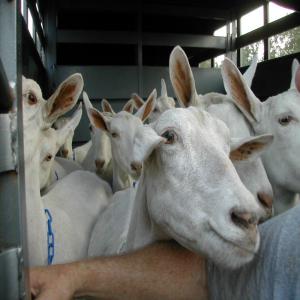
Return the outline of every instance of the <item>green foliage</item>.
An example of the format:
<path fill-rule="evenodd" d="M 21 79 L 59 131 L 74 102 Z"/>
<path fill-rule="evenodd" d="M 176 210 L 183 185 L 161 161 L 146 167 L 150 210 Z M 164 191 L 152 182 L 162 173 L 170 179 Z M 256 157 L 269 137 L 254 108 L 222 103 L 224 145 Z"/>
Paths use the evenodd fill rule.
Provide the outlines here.
<path fill-rule="evenodd" d="M 209 59 L 204 61 L 200 63 L 199 64 L 199 68 L 211 68 L 211 59 Z"/>
<path fill-rule="evenodd" d="M 270 59 L 290 54 L 300 52 L 300 27 L 296 27 L 288 31 L 272 36 L 269 40 L 269 57 Z M 258 53 L 258 49 L 263 46 L 262 41 L 257 42 L 245 47 L 241 49 L 241 66 L 250 65 L 251 61 L 254 54 Z"/>
<path fill-rule="evenodd" d="M 297 27 L 290 30 L 274 36 L 270 38 L 270 58 L 274 58 L 294 53 L 299 52 L 300 52 L 300 27 Z"/>
<path fill-rule="evenodd" d="M 250 65 L 250 64 L 252 60 L 253 56 L 259 52 L 258 49 L 261 47 L 263 47 L 263 42 L 261 41 L 254 43 L 247 46 L 241 49 L 241 65 L 243 66 Z"/>

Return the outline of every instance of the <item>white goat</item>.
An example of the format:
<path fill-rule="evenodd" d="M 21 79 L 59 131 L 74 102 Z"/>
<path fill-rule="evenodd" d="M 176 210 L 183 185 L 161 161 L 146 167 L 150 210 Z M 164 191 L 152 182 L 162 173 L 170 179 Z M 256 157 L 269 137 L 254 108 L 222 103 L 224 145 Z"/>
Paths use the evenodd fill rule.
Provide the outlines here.
<path fill-rule="evenodd" d="M 70 110 L 75 104 L 83 88 L 83 80 L 80 74 L 74 74 L 61 83 L 59 87 L 46 103 L 42 96 L 40 88 L 37 83 L 29 79 L 23 79 L 23 92 L 25 163 L 26 203 L 26 211 L 29 252 L 29 266 L 44 265 L 50 262 L 54 251 L 54 263 L 68 262 L 86 257 L 91 230 L 100 211 L 105 208 L 111 196 L 111 191 L 109 186 L 95 175 L 89 172 L 81 171 L 74 172 L 61 180 L 45 195 L 41 198 L 40 191 L 40 179 L 39 172 L 41 160 L 45 159 L 48 161 L 53 159 L 57 150 L 57 143 L 45 143 L 45 139 L 50 138 L 53 142 L 59 138 L 56 131 L 50 127 L 57 116 Z M 47 237 L 51 239 L 51 230 L 54 234 L 55 249 L 51 247 L 51 243 L 47 243 Z M 81 116 L 81 109 L 79 109 L 71 122 L 78 123 Z M 49 209 L 50 215 L 45 214 L 45 209 Z"/>
<path fill-rule="evenodd" d="M 98 130 L 103 130 L 110 140 L 112 157 L 112 163 L 113 173 L 112 186 L 114 192 L 126 189 L 132 186 L 134 180 L 138 179 L 141 173 L 142 165 L 135 163 L 131 160 L 132 155 L 130 146 L 133 142 L 134 135 L 138 127 L 142 126 L 142 122 L 145 122 L 154 108 L 156 97 L 156 90 L 154 90 L 143 105 L 134 115 L 131 114 L 132 110 L 132 103 L 130 99 L 121 112 L 116 113 L 111 109 L 111 115 L 102 115 L 105 120 L 105 126 L 97 126 Z M 91 124 L 96 128 L 92 115 L 88 113 Z M 103 105 L 110 106 L 106 100 Z M 108 111 L 108 107 L 104 110 Z"/>
<path fill-rule="evenodd" d="M 94 172 L 113 186 L 113 168 L 112 155 L 111 142 L 108 133 L 104 131 L 97 128 L 91 123 L 90 127 L 91 137 L 91 145 L 88 150 L 84 158 L 81 163 L 84 169 Z M 112 108 L 107 100 L 103 99 L 102 102 L 102 109 L 104 113 L 108 118 L 116 114 Z M 83 92 L 83 99 L 87 112 L 90 108 L 94 108 L 86 92 Z M 130 99 L 124 106 L 121 110 L 132 114 L 133 108 L 133 104 Z M 117 170 L 117 166 L 115 166 L 115 170 Z M 127 182 L 125 185 L 127 186 Z"/>
<path fill-rule="evenodd" d="M 132 160 L 128 162 L 144 162 L 143 174 L 140 179 L 135 198 L 130 198 L 113 201 L 109 207 L 100 215 L 97 223 L 94 228 L 89 248 L 89 256 L 114 254 L 126 252 L 144 246 L 157 240 L 164 240 L 175 239 L 183 246 L 198 253 L 205 254 L 215 262 L 227 267 L 237 267 L 251 260 L 259 247 L 259 238 L 256 226 L 259 217 L 262 211 L 251 194 L 242 184 L 229 158 L 229 130 L 223 122 L 212 117 L 206 112 L 194 106 L 186 109 L 178 108 L 165 111 L 158 120 L 148 126 L 140 126 L 135 133 L 134 142 L 131 146 Z M 91 115 L 95 126 L 106 127 L 106 119 L 96 111 L 92 111 Z"/>
<path fill-rule="evenodd" d="M 215 117 L 219 118 L 229 127 L 232 140 L 231 147 L 231 159 L 243 183 L 254 196 L 265 211 L 264 219 L 272 216 L 272 190 L 271 185 L 267 177 L 266 172 L 259 157 L 268 147 L 274 138 L 270 135 L 266 135 L 251 137 L 251 132 L 247 122 L 228 96 L 216 93 L 210 93 L 203 96 L 198 94 L 196 90 L 194 77 L 186 55 L 181 47 L 175 47 L 170 56 L 170 78 L 177 96 L 185 106 L 193 105 L 202 107 Z M 255 61 L 246 72 L 247 81 L 251 83 L 254 73 Z"/>
<path fill-rule="evenodd" d="M 157 98 L 155 107 L 148 119 L 150 123 L 154 122 L 163 112 L 169 109 L 175 108 L 175 102 L 173 98 L 168 96 L 167 91 L 166 84 L 164 79 L 161 79 L 161 96 Z M 143 99 L 137 94 L 135 93 L 131 95 L 133 99 L 137 108 L 141 108 L 144 103 Z"/>
<path fill-rule="evenodd" d="M 292 79 L 290 89 L 278 95 L 268 98 L 265 102 L 261 102 L 254 94 L 249 87 L 234 64 L 230 60 L 225 59 L 222 69 L 225 87 L 227 92 L 234 100 L 236 104 L 247 119 L 251 125 L 256 134 L 271 133 L 274 137 L 274 142 L 270 148 L 261 156 L 274 192 L 274 205 L 275 213 L 280 213 L 295 205 L 295 193 L 300 193 L 300 161 L 298 155 L 300 147 L 300 69 L 298 61 L 294 59 L 292 70 Z"/>
<path fill-rule="evenodd" d="M 48 136 L 48 130 L 42 130 L 42 132 L 45 136 L 44 142 L 40 144 L 41 150 L 41 158 L 42 156 L 40 171 L 40 187 L 42 194 L 48 192 L 50 188 L 52 188 L 54 183 L 55 183 L 67 175 L 83 168 L 77 163 L 68 159 L 59 157 L 54 157 L 54 159 L 45 160 L 46 154 L 49 148 L 48 143 L 56 144 L 56 149 L 59 149 L 66 139 L 70 134 L 70 132 L 74 132 L 75 128 L 77 127 L 81 117 L 82 112 L 81 103 L 77 111 L 73 115 L 66 120 L 60 129 L 56 129 L 56 134 L 54 140 L 50 138 L 54 136 L 50 133 Z"/>
<path fill-rule="evenodd" d="M 57 105 L 53 100 L 57 97 L 66 97 L 63 95 L 69 92 L 66 88 L 62 87 L 60 92 L 58 88 L 48 101 L 43 98 L 41 90 L 38 84 L 34 81 L 23 76 L 22 85 L 22 90 L 23 96 L 25 96 L 29 99 L 30 103 L 26 103 L 26 113 L 28 114 L 29 120 L 36 123 L 36 125 L 44 134 L 46 128 L 47 129 L 62 115 L 68 110 L 64 107 L 50 113 Z M 40 174 L 40 189 L 42 190 L 48 187 L 53 183 L 75 170 L 79 170 L 82 168 L 76 163 L 74 163 L 65 159 L 56 158 L 48 163 L 41 161 Z M 48 147 L 45 143 L 49 143 L 55 145 L 57 152 L 68 136 L 76 128 L 80 120 L 79 118 L 78 122 L 69 122 L 69 126 L 65 126 L 66 130 L 58 130 L 55 140 L 51 140 L 49 136 L 45 139 L 43 144 L 40 144 L 40 147 Z M 70 82 L 70 86 L 76 78 L 77 74 L 75 74 L 68 79 Z M 75 105 L 74 104 L 68 108 L 70 109 Z M 33 119 L 37 119 L 34 122 Z M 43 152 L 43 149 L 39 150 Z"/>

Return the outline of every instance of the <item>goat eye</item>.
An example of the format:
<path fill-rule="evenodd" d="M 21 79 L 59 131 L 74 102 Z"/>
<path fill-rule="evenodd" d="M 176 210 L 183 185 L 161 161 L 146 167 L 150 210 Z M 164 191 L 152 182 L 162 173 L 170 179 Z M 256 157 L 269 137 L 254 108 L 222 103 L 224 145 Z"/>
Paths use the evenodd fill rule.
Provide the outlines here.
<path fill-rule="evenodd" d="M 89 131 L 92 132 L 93 132 L 93 129 L 92 125 L 89 125 Z"/>
<path fill-rule="evenodd" d="M 114 133 L 111 133 L 111 136 L 114 138 L 118 137 L 118 134 L 116 132 L 112 132 Z"/>
<path fill-rule="evenodd" d="M 172 130 L 168 130 L 164 132 L 161 136 L 167 139 L 166 145 L 167 144 L 172 144 L 176 141 L 177 137 L 176 133 Z"/>
<path fill-rule="evenodd" d="M 50 161 L 52 159 L 52 155 L 50 154 L 46 156 L 45 159 L 46 161 Z"/>
<path fill-rule="evenodd" d="M 33 93 L 29 93 L 28 96 L 28 101 L 30 105 L 33 105 L 37 103 L 37 99 Z"/>
<path fill-rule="evenodd" d="M 153 111 L 154 112 L 159 112 L 158 108 L 155 107 Z"/>
<path fill-rule="evenodd" d="M 277 121 L 283 126 L 286 126 L 291 122 L 293 118 L 290 116 L 285 116 L 281 118 Z"/>

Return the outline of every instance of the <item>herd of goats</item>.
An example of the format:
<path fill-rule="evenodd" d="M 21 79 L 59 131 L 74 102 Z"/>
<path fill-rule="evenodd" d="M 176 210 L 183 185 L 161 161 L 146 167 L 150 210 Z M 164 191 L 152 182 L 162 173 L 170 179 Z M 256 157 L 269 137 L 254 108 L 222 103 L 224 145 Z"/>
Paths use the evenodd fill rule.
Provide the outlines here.
<path fill-rule="evenodd" d="M 125 253 L 160 240 L 174 240 L 183 246 L 225 267 L 232 268 L 238 267 L 250 261 L 258 250 L 260 242 L 257 224 L 296 205 L 300 179 L 300 67 L 297 60 L 293 60 L 291 85 L 287 91 L 261 102 L 250 89 L 257 63 L 255 58 L 243 76 L 231 60 L 225 59 L 221 69 L 226 95 L 218 93 L 198 94 L 193 74 L 186 53 L 177 45 L 170 54 L 169 67 L 170 79 L 180 108 L 176 107 L 174 99 L 169 96 L 163 79 L 160 97 L 154 89 L 145 101 L 135 93 L 119 113 L 115 113 L 107 100 L 102 100 L 102 112 L 95 109 L 83 89 L 84 85 L 82 75 L 75 73 L 62 82 L 47 101 L 43 97 L 40 87 L 35 81 L 23 77 L 22 83 L 27 235 L 30 267 L 68 262 L 90 257 Z M 61 117 L 75 106 L 82 92 L 84 105 L 90 122 L 91 141 L 72 150 L 72 137 L 82 115 L 82 104 L 79 105 L 71 117 Z M 63 157 L 56 156 L 61 146 Z"/>

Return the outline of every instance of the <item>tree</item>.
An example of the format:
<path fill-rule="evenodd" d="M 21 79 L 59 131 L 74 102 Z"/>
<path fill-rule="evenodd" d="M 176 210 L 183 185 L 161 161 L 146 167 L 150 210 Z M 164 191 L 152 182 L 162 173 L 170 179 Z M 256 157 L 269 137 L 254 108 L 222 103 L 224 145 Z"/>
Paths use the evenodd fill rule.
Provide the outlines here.
<path fill-rule="evenodd" d="M 206 60 L 200 63 L 199 62 L 199 66 L 198 64 L 199 68 L 211 68 L 211 59 L 207 59 L 209 60 Z"/>
<path fill-rule="evenodd" d="M 270 59 L 298 52 L 300 52 L 300 27 L 296 27 L 288 31 L 272 36 L 269 40 L 269 57 Z M 259 54 L 263 52 L 263 41 L 258 42 L 254 43 L 245 47 L 241 49 L 241 66 L 250 65 L 253 55 L 257 53 Z"/>
<path fill-rule="evenodd" d="M 263 45 L 262 41 L 261 41 L 254 43 L 245 47 L 241 49 L 241 65 L 243 66 L 247 65 L 251 65 L 250 64 L 254 55 L 259 53 L 259 48 L 262 48 L 263 50 Z"/>
<path fill-rule="evenodd" d="M 299 52 L 300 52 L 300 27 L 297 27 L 290 30 L 274 36 L 270 38 L 270 58 L 274 58 L 294 53 Z"/>

